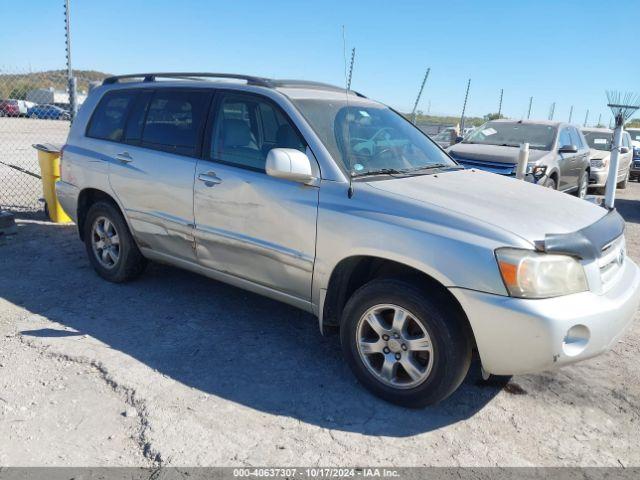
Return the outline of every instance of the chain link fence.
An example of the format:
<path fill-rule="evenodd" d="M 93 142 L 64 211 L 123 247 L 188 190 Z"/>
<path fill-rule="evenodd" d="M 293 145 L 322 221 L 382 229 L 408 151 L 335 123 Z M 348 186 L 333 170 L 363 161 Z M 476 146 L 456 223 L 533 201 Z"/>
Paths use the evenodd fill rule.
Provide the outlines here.
<path fill-rule="evenodd" d="M 0 70 L 0 209 L 21 212 L 35 212 L 44 208 L 37 152 L 31 145 L 47 143 L 61 146 L 65 143 L 70 125 L 68 83 L 66 70 L 32 72 Z M 105 75 L 98 72 L 87 71 L 77 77 L 77 100 L 80 105 L 86 97 L 90 83 L 100 81 Z"/>

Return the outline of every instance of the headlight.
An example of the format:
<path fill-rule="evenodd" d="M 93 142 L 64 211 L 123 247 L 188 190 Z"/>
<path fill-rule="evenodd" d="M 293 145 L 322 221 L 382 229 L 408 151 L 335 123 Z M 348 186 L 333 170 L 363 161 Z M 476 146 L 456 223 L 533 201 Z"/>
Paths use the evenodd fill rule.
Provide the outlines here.
<path fill-rule="evenodd" d="M 536 251 L 511 248 L 501 248 L 496 251 L 497 262 L 505 285 L 510 295 L 514 297 L 525 298 L 548 298 L 586 291 L 588 287 L 583 267 L 575 258 L 564 255 L 540 253 Z"/>
<path fill-rule="evenodd" d="M 538 178 L 543 176 L 546 172 L 547 167 L 545 166 L 538 166 L 534 164 L 529 164 L 527 167 L 527 174 L 533 174 L 534 177 Z"/>
<path fill-rule="evenodd" d="M 607 167 L 609 161 L 609 157 L 605 157 L 604 159 L 591 159 L 590 162 L 592 168 L 596 168 L 598 169 Z"/>

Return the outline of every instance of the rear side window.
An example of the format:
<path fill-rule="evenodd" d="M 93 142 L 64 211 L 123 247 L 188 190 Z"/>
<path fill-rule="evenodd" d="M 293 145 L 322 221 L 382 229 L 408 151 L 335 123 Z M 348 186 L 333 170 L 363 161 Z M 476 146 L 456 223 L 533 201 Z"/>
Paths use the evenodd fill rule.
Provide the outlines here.
<path fill-rule="evenodd" d="M 158 90 L 152 98 L 147 111 L 142 136 L 142 144 L 148 147 L 179 154 L 193 156 L 198 154 L 200 140 L 199 140 L 210 98 L 210 94 L 206 92 L 188 91 Z"/>
<path fill-rule="evenodd" d="M 145 117 L 149 103 L 152 97 L 153 92 L 149 91 L 142 91 L 138 96 L 133 104 L 132 108 L 126 123 L 124 138 L 124 142 L 132 144 L 139 144 L 141 141 Z"/>
<path fill-rule="evenodd" d="M 128 92 L 116 92 L 108 93 L 102 98 L 95 111 L 90 122 L 87 132 L 87 136 L 94 138 L 116 141 L 122 140 L 127 113 L 136 95 L 135 92 Z"/>

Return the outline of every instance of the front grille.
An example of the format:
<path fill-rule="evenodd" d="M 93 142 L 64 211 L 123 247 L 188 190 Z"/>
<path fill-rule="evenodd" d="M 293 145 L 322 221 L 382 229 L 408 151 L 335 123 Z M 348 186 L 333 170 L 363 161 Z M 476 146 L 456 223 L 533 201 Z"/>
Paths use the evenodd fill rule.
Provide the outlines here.
<path fill-rule="evenodd" d="M 634 168 L 640 169 L 640 160 L 636 161 L 634 161 Z"/>
<path fill-rule="evenodd" d="M 468 168 L 473 168 L 498 174 L 510 176 L 515 175 L 516 167 L 516 163 L 506 163 L 486 161 L 466 158 L 453 154 L 453 158 L 459 163 Z"/>
<path fill-rule="evenodd" d="M 623 234 L 602 249 L 598 263 L 602 284 L 605 289 L 615 281 L 620 273 L 626 259 L 626 248 L 625 239 Z"/>

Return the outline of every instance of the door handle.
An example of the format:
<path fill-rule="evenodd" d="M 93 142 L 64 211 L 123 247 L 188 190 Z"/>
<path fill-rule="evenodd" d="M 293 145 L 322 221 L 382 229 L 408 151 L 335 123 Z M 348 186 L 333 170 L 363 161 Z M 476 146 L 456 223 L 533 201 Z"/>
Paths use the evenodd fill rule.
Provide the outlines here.
<path fill-rule="evenodd" d="M 121 162 L 124 163 L 129 163 L 133 161 L 133 159 L 129 153 L 127 151 L 116 154 L 116 159 Z"/>
<path fill-rule="evenodd" d="M 197 178 L 201 181 L 205 183 L 205 185 L 209 187 L 213 186 L 222 182 L 222 180 L 212 171 L 208 171 L 210 172 L 200 173 Z"/>

